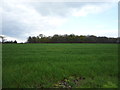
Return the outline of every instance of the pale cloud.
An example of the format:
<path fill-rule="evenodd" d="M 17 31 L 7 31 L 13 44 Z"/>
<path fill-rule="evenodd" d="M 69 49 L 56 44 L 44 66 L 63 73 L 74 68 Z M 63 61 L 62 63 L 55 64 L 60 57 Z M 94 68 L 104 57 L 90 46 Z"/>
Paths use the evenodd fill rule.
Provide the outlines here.
<path fill-rule="evenodd" d="M 4 9 L 3 14 L 3 33 L 7 34 L 12 37 L 19 37 L 19 38 L 23 37 L 27 37 L 29 35 L 34 35 L 38 34 L 42 31 L 44 30 L 44 31 L 55 28 L 58 26 L 59 26 L 65 22 L 66 22 L 67 18 L 66 20 L 65 18 L 56 16 L 57 17 L 49 16 L 44 16 L 30 5 L 29 4 L 25 4 L 21 2 L 17 3 L 19 2 L 14 2 L 14 0 L 11 1 L 13 2 L 8 3 L 8 1 L 6 2 L 4 2 L 5 7 L 2 9 Z"/>
<path fill-rule="evenodd" d="M 4 39 L 8 41 L 15 41 L 15 39 L 18 43 L 25 42 L 25 40 L 22 40 L 17 38 L 4 35 L 5 38 Z"/>
<path fill-rule="evenodd" d="M 108 9 L 112 8 L 113 4 L 109 4 L 111 3 L 107 4 L 95 5 L 86 5 L 81 8 L 75 8 L 77 9 L 73 8 L 72 11 L 72 15 L 75 16 L 87 16 L 89 14 L 95 14 L 103 12 L 107 10 Z"/>
<path fill-rule="evenodd" d="M 95 30 L 95 29 L 91 31 L 92 30 L 86 29 L 78 30 L 63 30 L 65 29 L 57 30 L 50 30 L 47 32 L 43 31 L 41 32 L 47 36 L 51 36 L 55 34 L 64 35 L 65 34 L 69 34 L 82 35 L 90 35 L 103 36 L 114 37 L 118 37 L 118 30 L 114 29 L 108 30 L 101 28 L 103 29 L 99 29 Z M 72 32 L 74 31 L 74 33 Z M 87 32 L 86 33 L 86 31 L 87 31 Z"/>
<path fill-rule="evenodd" d="M 97 25 L 94 27 L 99 28 L 105 28 L 106 26 L 102 24 L 101 25 Z"/>
<path fill-rule="evenodd" d="M 0 35 L 1 36 L 3 36 L 5 41 L 7 40 L 8 41 L 13 41 L 17 40 L 18 43 L 25 42 L 25 40 L 23 40 L 16 38 L 4 35 Z M 0 39 L 0 43 L 2 41 L 1 37 Z"/>
<path fill-rule="evenodd" d="M 0 0 L 0 34 L 2 34 L 2 11 L 3 13 L 2 6 L 2 0 Z"/>
<path fill-rule="evenodd" d="M 24 2 L 116 2 L 120 1 L 120 0 L 24 0 Z"/>
<path fill-rule="evenodd" d="M 86 5 L 80 3 L 80 5 L 76 3 L 63 3 L 65 2 L 59 3 L 53 3 L 55 2 L 49 3 L 41 3 L 39 2 L 34 5 L 35 2 L 25 2 L 25 0 L 4 0 L 3 4 L 3 8 L 0 8 L 0 14 L 2 11 L 3 15 L 3 34 L 7 36 L 5 37 L 8 37 L 8 39 L 21 41 L 26 40 L 28 36 L 32 36 L 35 35 L 35 36 L 41 33 L 46 34 L 55 33 L 56 31 L 56 34 L 61 32 L 62 33 L 67 33 L 66 31 L 62 32 L 59 30 L 57 30 L 57 27 L 59 27 L 63 25 L 65 23 L 69 21 L 70 20 L 68 20 L 70 16 L 86 16 L 90 14 L 95 14 L 103 12 L 106 10 L 107 10 L 112 7 L 112 4 L 102 4 L 98 5 L 92 4 L 87 3 Z M 60 6 L 57 6 L 58 5 Z"/>

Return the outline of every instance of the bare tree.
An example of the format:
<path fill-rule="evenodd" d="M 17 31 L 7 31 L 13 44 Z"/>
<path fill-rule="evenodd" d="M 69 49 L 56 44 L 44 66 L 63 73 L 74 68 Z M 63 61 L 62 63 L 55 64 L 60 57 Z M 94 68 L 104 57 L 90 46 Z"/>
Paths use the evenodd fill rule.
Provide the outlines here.
<path fill-rule="evenodd" d="M 2 43 L 6 40 L 4 39 L 5 37 L 4 36 L 0 36 L 1 40 L 2 38 Z"/>

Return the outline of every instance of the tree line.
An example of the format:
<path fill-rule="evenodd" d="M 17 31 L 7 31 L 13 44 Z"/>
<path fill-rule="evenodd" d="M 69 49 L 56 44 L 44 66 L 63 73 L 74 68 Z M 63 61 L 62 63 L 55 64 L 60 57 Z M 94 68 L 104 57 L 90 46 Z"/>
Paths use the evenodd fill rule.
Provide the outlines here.
<path fill-rule="evenodd" d="M 119 43 L 119 40 L 120 38 L 116 38 L 101 36 L 98 37 L 94 35 L 76 35 L 72 34 L 68 35 L 67 34 L 63 35 L 60 35 L 56 34 L 52 36 L 46 36 L 42 34 L 37 35 L 39 36 L 29 36 L 26 43 Z"/>
<path fill-rule="evenodd" d="M 13 40 L 9 41 L 5 41 L 2 43 L 17 43 L 17 41 L 16 40 L 12 41 Z"/>
<path fill-rule="evenodd" d="M 13 40 L 9 41 L 7 39 L 6 40 L 4 36 L 0 35 L 0 39 L 1 39 L 0 43 L 17 43 L 17 41 L 16 40 L 12 41 Z"/>

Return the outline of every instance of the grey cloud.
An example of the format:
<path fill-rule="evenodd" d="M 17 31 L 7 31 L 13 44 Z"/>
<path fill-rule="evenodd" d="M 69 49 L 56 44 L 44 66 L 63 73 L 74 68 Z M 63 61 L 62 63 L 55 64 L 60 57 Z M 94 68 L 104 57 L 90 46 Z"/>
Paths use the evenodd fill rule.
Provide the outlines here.
<path fill-rule="evenodd" d="M 27 3 L 20 4 L 20 5 L 19 9 L 16 4 L 15 7 L 13 3 L 13 5 L 9 5 L 9 3 L 4 5 L 4 9 L 6 13 L 3 14 L 3 19 L 2 34 L 12 37 L 15 37 L 21 39 L 26 39 L 27 35 L 31 35 L 35 33 L 39 34 L 42 30 L 46 31 L 55 27 L 50 25 L 51 21 L 50 23 L 51 20 L 52 22 L 51 17 L 61 16 L 59 17 L 65 18 L 69 16 L 71 16 L 71 8 L 79 8 L 79 9 L 83 7 L 84 5 L 89 4 L 94 4 L 96 3 L 92 3 L 70 2 L 46 2 L 44 3 L 34 2 L 30 3 L 31 2 Z M 28 21 L 27 22 L 27 23 L 23 21 L 24 20 Z M 50 19 L 50 21 L 47 20 Z M 24 9 L 25 7 L 25 11 Z M 43 15 L 43 19 L 42 17 Z M 19 6 L 19 3 L 18 4 Z"/>
<path fill-rule="evenodd" d="M 24 35 L 25 31 L 26 28 L 20 23 L 16 21 L 7 21 L 4 19 L 2 23 L 2 34 L 5 35 L 12 37 L 17 37 L 17 38 L 25 39 Z M 23 38 L 21 38 L 21 37 L 22 37 Z"/>
<path fill-rule="evenodd" d="M 48 16 L 49 15 L 54 16 L 59 15 L 60 16 L 64 16 L 62 17 L 70 15 L 70 9 L 73 8 L 77 8 L 82 6 L 84 4 L 82 3 L 78 2 L 80 3 L 74 2 L 76 3 L 70 2 L 48 2 L 50 3 L 46 2 L 42 3 L 44 2 L 40 3 L 32 3 L 32 7 L 33 7 L 40 13 L 44 16 L 44 15 Z"/>
<path fill-rule="evenodd" d="M 75 8 L 79 9 L 77 8 L 81 9 L 84 5 L 100 5 L 104 3 L 102 3 L 98 2 L 100 3 L 96 2 L 92 3 L 93 2 L 41 2 L 35 3 L 37 2 L 33 2 L 31 3 L 30 3 L 32 7 L 36 9 L 36 10 L 44 16 L 48 16 L 49 15 L 54 16 L 58 15 L 59 16 L 65 17 L 66 16 L 70 16 L 71 12 L 70 12 L 72 8 L 77 9 Z"/>

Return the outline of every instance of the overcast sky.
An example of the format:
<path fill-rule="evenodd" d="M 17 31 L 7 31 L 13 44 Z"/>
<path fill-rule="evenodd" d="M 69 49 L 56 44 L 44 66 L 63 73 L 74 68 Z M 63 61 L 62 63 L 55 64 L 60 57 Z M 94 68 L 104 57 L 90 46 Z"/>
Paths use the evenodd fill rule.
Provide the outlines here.
<path fill-rule="evenodd" d="M 26 41 L 28 36 L 36 36 L 40 34 L 45 34 L 43 35 L 50 36 L 56 34 L 67 34 L 86 35 L 106 36 L 109 37 L 117 37 L 118 35 L 118 3 L 116 2 L 46 2 L 32 1 L 25 2 L 22 0 L 3 0 L 3 7 L 0 7 L 0 13 L 2 12 L 3 17 L 2 18 L 2 35 L 4 35 L 8 38 L 5 39 L 11 40 L 15 40 L 15 39 L 19 42 Z"/>

